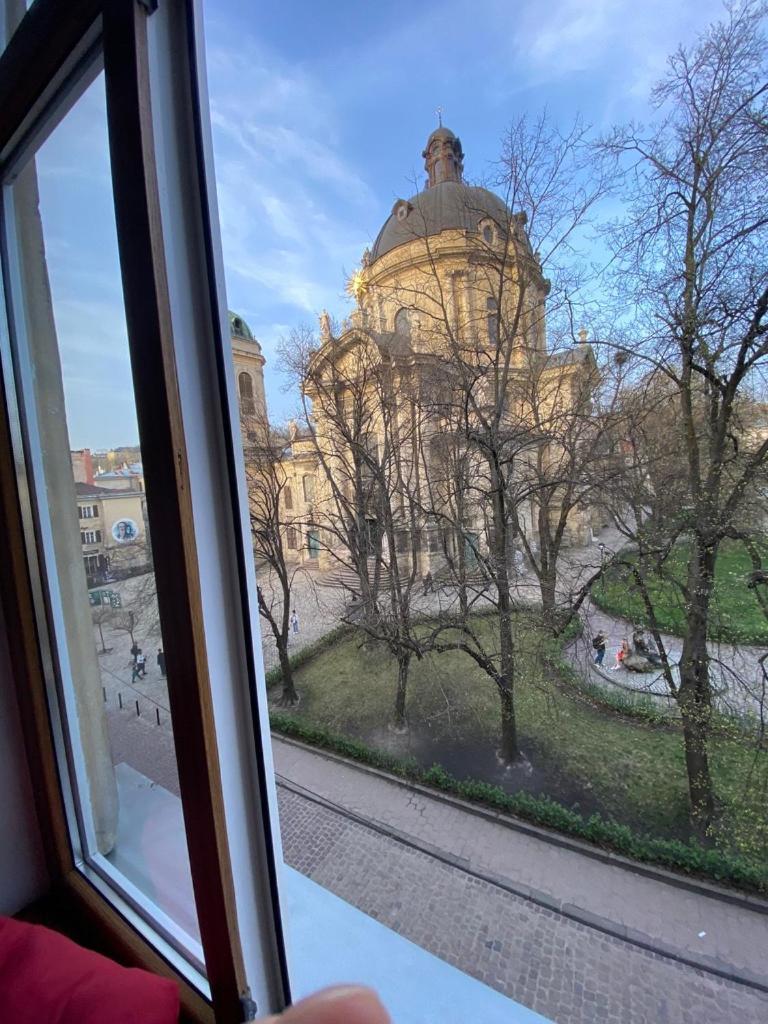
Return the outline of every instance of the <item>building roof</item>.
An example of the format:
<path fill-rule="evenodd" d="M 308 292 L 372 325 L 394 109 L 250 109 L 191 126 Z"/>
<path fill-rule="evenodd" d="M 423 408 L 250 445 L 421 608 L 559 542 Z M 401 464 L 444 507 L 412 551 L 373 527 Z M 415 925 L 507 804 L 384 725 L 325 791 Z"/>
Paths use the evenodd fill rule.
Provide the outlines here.
<path fill-rule="evenodd" d="M 412 197 L 408 200 L 398 200 L 376 239 L 371 254 L 371 260 L 374 261 L 396 248 L 420 238 L 432 236 L 449 229 L 476 231 L 481 221 L 491 218 L 505 231 L 510 219 L 510 213 L 502 199 L 485 188 L 469 186 L 460 181 L 443 181 Z"/>
<path fill-rule="evenodd" d="M 101 487 L 95 484 L 80 483 L 76 481 L 75 486 L 77 499 L 91 497 L 101 499 L 113 499 L 117 500 L 135 496 L 145 498 L 145 492 L 137 489 L 117 489 Z"/>
<path fill-rule="evenodd" d="M 123 478 L 143 475 L 143 467 L 141 463 L 131 463 L 133 464 L 102 473 L 97 474 L 97 479 L 108 479 Z"/>
<path fill-rule="evenodd" d="M 228 314 L 231 338 L 236 338 L 253 343 L 257 348 L 261 353 L 261 346 L 257 341 L 246 321 L 238 314 L 228 309 Z"/>
<path fill-rule="evenodd" d="M 436 139 L 452 141 L 458 141 L 457 136 L 448 127 L 441 125 L 430 134 L 425 147 L 425 151 L 429 149 L 431 143 Z"/>
<path fill-rule="evenodd" d="M 547 354 L 546 359 L 546 364 L 547 368 L 564 367 L 570 365 L 577 365 L 590 359 L 594 360 L 594 354 L 591 345 L 583 343 L 571 348 Z"/>
<path fill-rule="evenodd" d="M 112 490 L 93 484 L 79 482 L 75 482 L 76 497 L 86 497 L 88 496 L 99 497 L 116 493 Z"/>
<path fill-rule="evenodd" d="M 465 185 L 462 179 L 464 155 L 459 138 L 447 127 L 441 125 L 430 134 L 422 154 L 428 174 L 428 183 L 426 189 L 407 200 L 397 200 L 389 217 L 381 229 L 371 252 L 371 263 L 401 245 L 451 229 L 476 231 L 483 219 L 491 218 L 505 231 L 511 219 L 510 211 L 500 197 L 484 188 Z"/>

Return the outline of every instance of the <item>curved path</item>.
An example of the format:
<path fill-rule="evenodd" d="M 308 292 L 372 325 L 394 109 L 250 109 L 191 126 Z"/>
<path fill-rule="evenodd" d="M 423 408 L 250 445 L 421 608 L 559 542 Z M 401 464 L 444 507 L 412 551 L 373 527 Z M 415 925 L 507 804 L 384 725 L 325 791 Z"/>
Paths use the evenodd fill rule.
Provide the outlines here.
<path fill-rule="evenodd" d="M 639 674 L 622 669 L 610 671 L 623 636 L 631 638 L 633 623 L 599 609 L 592 601 L 582 607 L 583 635 L 566 650 L 566 656 L 582 675 L 606 689 L 630 690 L 653 695 L 662 702 L 671 700 L 662 673 Z M 731 714 L 756 716 L 762 720 L 768 712 L 768 648 L 712 642 L 709 647 L 712 660 L 711 676 L 719 707 Z M 294 579 L 294 599 L 300 623 L 300 632 L 289 639 L 294 652 L 317 640 L 338 622 L 345 603 L 344 590 L 327 585 L 329 577 L 314 570 L 300 570 Z M 625 541 L 614 528 L 605 528 L 589 547 L 566 549 L 561 556 L 561 569 L 558 583 L 559 597 L 565 604 L 569 594 L 577 592 L 584 581 L 601 566 L 600 542 L 608 552 L 619 550 Z M 452 592 L 439 590 L 424 596 L 419 585 L 414 592 L 414 608 L 421 612 L 436 611 L 456 599 Z M 521 600 L 539 601 L 540 593 L 535 575 L 529 570 L 517 576 L 515 589 Z M 600 630 L 609 638 L 603 671 L 595 668 L 591 639 Z M 266 669 L 277 663 L 275 646 L 268 629 L 262 620 L 262 642 Z M 682 646 L 681 638 L 664 634 L 663 639 L 672 660 L 679 660 Z M 273 597 L 269 571 L 261 570 L 260 581 L 265 593 Z"/>
<path fill-rule="evenodd" d="M 601 610 L 594 602 L 587 601 L 582 609 L 583 635 L 567 648 L 566 656 L 582 675 L 606 689 L 613 687 L 654 695 L 663 701 L 671 698 L 662 673 L 637 673 L 621 668 L 614 672 L 611 668 L 623 638 L 631 639 L 634 623 Z M 737 715 L 754 715 L 763 721 L 768 710 L 768 648 L 712 641 L 708 644 L 711 660 L 711 680 L 717 703 L 721 710 Z M 570 592 L 576 592 L 583 579 L 600 567 L 600 541 L 608 552 L 619 550 L 625 541 L 617 531 L 609 528 L 604 530 L 590 547 L 566 551 L 559 582 L 559 589 L 563 598 Z M 599 631 L 609 639 L 603 669 L 594 666 L 594 651 L 590 642 Z M 662 639 L 671 660 L 676 663 L 681 656 L 682 642 L 680 637 L 662 633 Z M 526 597 L 532 598 L 533 590 L 529 574 L 524 585 Z"/>

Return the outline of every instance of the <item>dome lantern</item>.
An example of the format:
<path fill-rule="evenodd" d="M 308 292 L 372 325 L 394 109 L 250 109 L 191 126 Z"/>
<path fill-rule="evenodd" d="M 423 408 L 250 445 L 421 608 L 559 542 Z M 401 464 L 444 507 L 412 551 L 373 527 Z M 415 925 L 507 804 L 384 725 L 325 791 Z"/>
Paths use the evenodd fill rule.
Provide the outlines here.
<path fill-rule="evenodd" d="M 463 173 L 463 160 L 464 156 L 460 140 L 451 130 L 441 124 L 429 137 L 422 155 L 425 160 L 425 168 L 428 174 L 427 189 L 446 181 L 461 182 Z"/>

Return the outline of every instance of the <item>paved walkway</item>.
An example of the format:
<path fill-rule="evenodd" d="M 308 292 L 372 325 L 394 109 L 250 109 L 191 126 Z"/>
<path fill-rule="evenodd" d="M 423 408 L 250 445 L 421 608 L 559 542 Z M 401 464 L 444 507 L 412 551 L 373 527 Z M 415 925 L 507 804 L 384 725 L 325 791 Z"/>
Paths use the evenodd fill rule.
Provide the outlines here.
<path fill-rule="evenodd" d="M 479 817 L 455 804 L 276 738 L 274 744 L 281 808 L 281 829 L 287 862 L 365 912 L 463 970 L 560 1024 L 579 1024 L 597 1021 L 620 1024 L 654 1024 L 658 1021 L 710 1024 L 739 1020 L 742 1024 L 757 1024 L 768 1019 L 767 993 L 642 947 L 652 945 L 668 948 L 677 956 L 725 973 L 745 975 L 768 988 L 768 973 L 764 953 L 768 917 L 743 905 L 735 905 L 685 890 L 511 829 L 492 815 Z M 607 933 L 599 925 L 623 932 L 632 942 Z"/>
<path fill-rule="evenodd" d="M 630 690 L 655 695 L 663 702 L 669 701 L 668 687 L 661 673 L 640 674 L 621 669 L 614 673 L 609 671 L 622 638 L 631 636 L 634 624 L 603 611 L 588 600 L 582 607 L 583 634 L 565 653 L 581 674 L 606 689 Z M 737 714 L 751 713 L 763 718 L 768 712 L 768 666 L 763 669 L 760 659 L 768 654 L 768 648 L 711 642 L 709 647 L 712 660 L 711 675 L 718 705 L 727 712 Z M 291 650 L 296 651 L 318 639 L 339 621 L 345 601 L 344 590 L 323 585 L 324 577 L 315 570 L 301 570 L 296 573 L 293 590 L 300 623 L 300 634 L 291 636 Z M 615 528 L 604 528 L 591 546 L 568 548 L 561 553 L 558 588 L 559 598 L 564 604 L 601 566 L 600 542 L 608 555 L 619 550 L 626 541 Z M 455 603 L 456 595 L 449 587 L 424 596 L 419 585 L 414 589 L 413 602 L 416 613 L 439 612 Z M 517 576 L 514 590 L 520 600 L 540 601 L 540 590 L 534 574 L 528 569 Z M 594 668 L 591 639 L 600 630 L 608 639 L 604 670 Z M 264 661 L 267 670 L 277 664 L 276 648 L 267 624 L 261 620 Z M 664 634 L 663 640 L 672 662 L 679 660 L 682 647 L 680 638 Z M 264 593 L 272 595 L 270 573 L 262 567 L 259 577 Z M 487 602 L 480 597 L 478 606 Z"/>
<path fill-rule="evenodd" d="M 593 602 L 587 600 L 582 607 L 583 635 L 567 649 L 566 654 L 581 674 L 601 686 L 654 694 L 666 701 L 671 696 L 662 673 L 637 673 L 622 669 L 610 671 L 623 638 L 630 640 L 636 624 L 603 611 Z M 718 706 L 728 713 L 741 715 L 748 712 L 763 718 L 768 710 L 768 668 L 764 670 L 760 659 L 768 654 L 768 649 L 744 644 L 734 645 L 713 641 L 708 644 L 711 660 L 711 679 Z M 561 557 L 558 587 L 560 601 L 566 604 L 570 594 L 577 593 L 588 578 L 600 568 L 602 557 L 599 544 L 603 543 L 607 557 L 624 547 L 625 539 L 615 528 L 604 528 L 589 547 L 565 549 Z M 591 646 L 592 637 L 602 631 L 608 639 L 604 670 L 598 670 L 593 666 L 594 652 Z M 533 575 L 529 571 L 517 584 L 520 597 L 538 601 L 540 597 Z M 662 639 L 671 661 L 676 664 L 682 652 L 681 638 L 662 633 Z"/>
<path fill-rule="evenodd" d="M 289 650 L 292 655 L 304 647 L 317 641 L 339 623 L 345 603 L 345 595 L 343 591 L 322 586 L 322 576 L 314 569 L 296 568 L 291 587 L 292 608 L 296 610 L 299 623 L 299 633 L 291 633 L 289 640 Z M 266 566 L 257 566 L 257 573 L 259 584 L 268 603 L 274 604 L 276 610 L 280 610 L 282 605 L 282 592 L 277 588 L 273 575 Z M 279 664 L 274 638 L 268 622 L 260 616 L 264 666 L 267 671 Z"/>

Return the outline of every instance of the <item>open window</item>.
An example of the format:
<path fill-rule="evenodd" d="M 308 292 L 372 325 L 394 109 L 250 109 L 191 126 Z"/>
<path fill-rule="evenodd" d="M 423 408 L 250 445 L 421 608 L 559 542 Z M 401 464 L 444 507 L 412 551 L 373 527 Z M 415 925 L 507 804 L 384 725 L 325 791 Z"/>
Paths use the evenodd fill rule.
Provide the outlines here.
<path fill-rule="evenodd" d="M 266 712 L 261 695 L 253 565 L 249 553 L 241 454 L 236 453 L 237 393 L 232 365 L 220 356 L 227 327 L 208 185 L 207 115 L 201 97 L 199 12 L 197 4 L 81 1 L 68 4 L 37 0 L 28 12 L 11 1 L 1 6 L 7 44 L 0 60 L 0 162 L 2 255 L 0 489 L 5 527 L 0 538 L 3 613 L 12 644 L 13 676 L 22 707 L 50 876 L 76 906 L 106 929 L 125 957 L 178 979 L 189 1017 L 235 1022 L 282 1007 L 289 998 L 276 885 L 279 856 L 271 766 L 264 763 Z M 130 474 L 77 479 L 71 452 L 87 434 L 109 449 L 120 437 L 131 437 Z"/>

